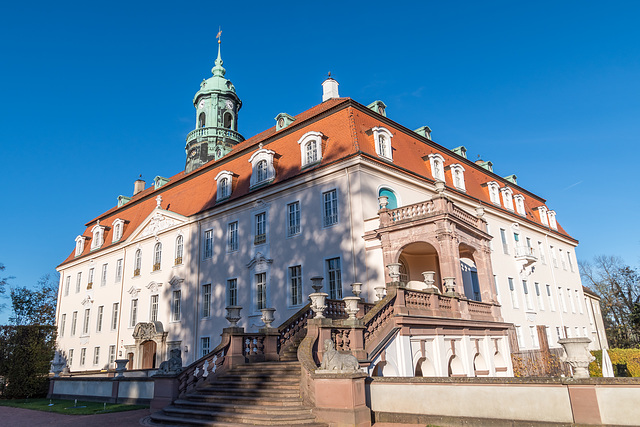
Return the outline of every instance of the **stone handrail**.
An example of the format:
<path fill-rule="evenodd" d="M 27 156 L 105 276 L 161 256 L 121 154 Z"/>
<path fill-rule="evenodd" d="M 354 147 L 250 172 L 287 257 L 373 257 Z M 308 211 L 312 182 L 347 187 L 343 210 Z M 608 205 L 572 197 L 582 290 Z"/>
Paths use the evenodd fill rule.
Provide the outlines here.
<path fill-rule="evenodd" d="M 212 136 L 225 137 L 230 137 L 240 141 L 244 141 L 244 137 L 239 133 L 233 130 L 225 128 L 215 127 L 206 127 L 202 128 L 199 128 L 192 131 L 187 135 L 186 141 L 188 142 L 198 137 L 208 137 Z"/>
<path fill-rule="evenodd" d="M 265 335 L 258 333 L 251 334 L 250 332 L 243 334 L 243 355 L 247 357 L 250 356 L 261 356 L 265 354 L 265 347 L 264 343 L 265 339 Z"/>
<path fill-rule="evenodd" d="M 380 330 L 389 322 L 394 312 L 394 306 L 396 298 L 396 292 L 388 292 L 387 296 L 380 301 L 368 314 L 363 317 L 363 323 L 365 327 L 364 336 L 365 349 L 371 341 L 378 335 Z"/>
<path fill-rule="evenodd" d="M 434 308 L 433 299 L 435 295 L 434 293 L 430 293 L 407 289 L 405 292 L 405 303 L 407 307 L 423 308 L 430 309 Z"/>
<path fill-rule="evenodd" d="M 443 310 L 451 311 L 453 307 L 452 302 L 453 298 L 441 295 L 438 295 L 439 305 L 440 309 Z"/>
<path fill-rule="evenodd" d="M 413 219 L 420 217 L 426 216 L 434 212 L 434 205 L 432 201 L 427 201 L 420 203 L 416 204 L 389 210 L 389 214 L 392 222 L 397 222 L 397 221 Z"/>
<path fill-rule="evenodd" d="M 325 317 L 333 319 L 343 319 L 348 317 L 348 316 L 345 310 L 346 306 L 344 300 L 333 300 L 327 299 L 325 303 L 326 304 L 326 308 L 324 312 Z"/>
<path fill-rule="evenodd" d="M 492 316 L 492 306 L 491 304 L 475 301 L 467 300 L 468 309 L 470 313 L 475 314 L 490 316 Z"/>
<path fill-rule="evenodd" d="M 477 227 L 478 225 L 478 219 L 473 215 L 467 212 L 451 203 L 450 205 L 451 209 L 451 214 L 455 217 L 459 219 Z"/>
<path fill-rule="evenodd" d="M 475 227 L 481 228 L 481 220 L 474 215 L 460 208 L 448 199 L 441 197 L 436 197 L 434 199 L 414 204 L 393 209 L 382 209 L 379 211 L 380 219 L 380 226 L 384 227 L 399 223 L 446 214 L 458 219 Z"/>
<path fill-rule="evenodd" d="M 277 345 L 278 353 L 280 354 L 282 350 L 286 348 L 298 339 L 302 339 L 306 333 L 307 320 L 313 317 L 313 311 L 311 308 L 311 303 L 309 303 L 291 317 L 284 322 L 278 329 L 279 335 Z"/>
<path fill-rule="evenodd" d="M 226 352 L 230 344 L 231 338 L 229 334 L 223 333 L 221 343 L 212 351 L 185 368 L 178 376 L 178 395 L 183 396 L 187 393 L 192 391 L 199 382 L 207 378 L 209 374 L 215 373 L 218 369 L 222 367 L 224 362 Z"/>

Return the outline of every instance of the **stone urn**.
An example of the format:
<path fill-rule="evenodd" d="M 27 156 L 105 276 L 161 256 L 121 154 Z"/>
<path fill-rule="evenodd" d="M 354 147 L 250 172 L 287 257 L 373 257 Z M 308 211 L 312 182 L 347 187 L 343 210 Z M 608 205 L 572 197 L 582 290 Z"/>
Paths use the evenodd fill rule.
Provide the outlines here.
<path fill-rule="evenodd" d="M 380 209 L 386 209 L 388 205 L 388 196 L 379 196 L 378 199 Z"/>
<path fill-rule="evenodd" d="M 227 314 L 225 318 L 229 321 L 231 327 L 235 328 L 236 327 L 238 322 L 241 318 L 241 314 L 240 314 L 242 307 L 240 306 L 228 306 L 224 308 L 227 312 Z"/>
<path fill-rule="evenodd" d="M 455 277 L 447 277 L 443 278 L 444 281 L 445 293 L 455 293 Z"/>
<path fill-rule="evenodd" d="M 422 272 L 423 278 L 426 285 L 427 286 L 423 289 L 426 291 L 435 291 L 439 292 L 439 290 L 435 285 L 435 276 L 436 272 L 434 271 L 424 271 L 426 272 Z"/>
<path fill-rule="evenodd" d="M 400 277 L 400 270 L 401 264 L 399 263 L 392 263 L 387 265 L 387 267 L 389 271 L 389 275 L 391 279 L 392 282 L 398 282 Z"/>
<path fill-rule="evenodd" d="M 376 294 L 377 301 L 383 300 L 386 288 L 387 287 L 381 286 L 377 286 L 379 287 L 375 287 L 374 290 Z"/>
<path fill-rule="evenodd" d="M 359 311 L 358 304 L 360 300 L 360 298 L 356 296 L 351 296 L 353 297 L 344 297 L 343 300 L 345 303 L 345 310 L 349 317 L 349 319 L 354 320 L 356 319 L 356 315 Z"/>
<path fill-rule="evenodd" d="M 321 276 L 315 276 L 310 278 L 312 282 L 312 288 L 314 289 L 315 293 L 320 293 L 323 287 L 323 277 Z"/>
<path fill-rule="evenodd" d="M 63 371 L 66 366 L 66 362 L 56 351 L 56 356 L 52 362 L 51 364 L 52 368 L 51 370 L 54 374 L 54 378 L 58 378 L 61 372 L 63 372 Z"/>
<path fill-rule="evenodd" d="M 124 377 L 124 373 L 126 370 L 126 366 L 129 361 L 129 359 L 117 359 L 115 360 L 116 366 L 116 376 L 113 378 L 122 378 Z"/>
<path fill-rule="evenodd" d="M 484 212 L 484 207 L 480 206 L 475 208 L 476 214 L 476 215 L 478 218 L 482 218 L 484 216 L 485 210 Z"/>
<path fill-rule="evenodd" d="M 362 291 L 362 283 L 352 283 L 351 285 L 352 291 L 352 293 L 356 298 L 357 296 L 358 298 Z"/>
<path fill-rule="evenodd" d="M 442 194 L 445 190 L 445 182 L 440 180 L 437 180 L 435 183 L 435 189 L 437 193 Z"/>
<path fill-rule="evenodd" d="M 265 308 L 260 310 L 262 313 L 261 319 L 264 324 L 266 328 L 272 328 L 271 323 L 275 320 L 274 313 L 277 310 L 274 308 Z"/>
<path fill-rule="evenodd" d="M 324 318 L 324 311 L 327 307 L 325 303 L 328 296 L 327 293 L 316 292 L 309 295 L 312 302 L 311 304 L 311 308 L 315 314 L 314 318 Z"/>
<path fill-rule="evenodd" d="M 588 367 L 589 365 L 595 358 L 588 349 L 588 346 L 591 341 L 588 337 L 577 337 L 575 338 L 566 338 L 558 340 L 558 343 L 562 345 L 566 353 L 561 357 L 561 361 L 569 363 L 573 369 L 573 378 L 590 378 Z"/>

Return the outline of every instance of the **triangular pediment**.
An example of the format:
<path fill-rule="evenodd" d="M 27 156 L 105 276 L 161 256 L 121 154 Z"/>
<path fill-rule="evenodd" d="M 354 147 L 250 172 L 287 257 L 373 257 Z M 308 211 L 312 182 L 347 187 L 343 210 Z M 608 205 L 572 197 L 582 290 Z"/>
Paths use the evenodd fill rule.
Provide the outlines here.
<path fill-rule="evenodd" d="M 146 238 L 152 236 L 157 238 L 159 234 L 165 231 L 179 226 L 187 222 L 187 217 L 164 209 L 156 208 L 150 214 L 132 234 L 128 240 L 133 241 Z"/>

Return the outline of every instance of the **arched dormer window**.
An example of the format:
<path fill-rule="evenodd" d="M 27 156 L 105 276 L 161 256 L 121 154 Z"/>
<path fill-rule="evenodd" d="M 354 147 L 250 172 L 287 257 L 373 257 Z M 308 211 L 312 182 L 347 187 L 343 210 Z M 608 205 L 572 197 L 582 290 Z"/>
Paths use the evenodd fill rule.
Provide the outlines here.
<path fill-rule="evenodd" d="M 434 180 L 445 181 L 444 168 L 444 158 L 439 154 L 428 154 L 432 176 Z"/>
<path fill-rule="evenodd" d="M 84 245 L 86 237 L 82 236 L 83 235 L 78 235 L 75 240 L 76 245 L 75 252 L 75 257 L 79 256 L 83 253 L 84 249 Z"/>
<path fill-rule="evenodd" d="M 228 129 L 232 129 L 232 114 L 229 112 L 225 112 L 223 118 L 223 126 Z"/>
<path fill-rule="evenodd" d="M 398 207 L 398 203 L 396 195 L 394 191 L 389 188 L 384 187 L 379 189 L 378 196 L 382 196 L 387 197 L 387 201 L 388 201 L 386 208 L 389 209 L 395 209 Z"/>
<path fill-rule="evenodd" d="M 182 235 L 178 235 L 176 239 L 175 254 L 175 265 L 179 265 L 183 263 L 183 252 L 184 250 L 183 237 Z"/>
<path fill-rule="evenodd" d="M 141 249 L 139 249 L 135 252 L 134 263 L 134 276 L 140 276 L 141 266 L 141 261 L 142 257 L 141 253 Z"/>
<path fill-rule="evenodd" d="M 162 244 L 159 242 L 157 242 L 154 248 L 153 267 L 153 271 L 161 270 L 160 269 L 161 265 L 162 249 Z"/>
<path fill-rule="evenodd" d="M 101 247 L 104 241 L 104 235 L 105 227 L 100 225 L 98 220 L 98 223 L 91 229 L 92 235 L 91 250 L 93 250 L 97 249 Z"/>
<path fill-rule="evenodd" d="M 526 216 L 525 205 L 524 201 L 525 199 L 523 195 L 519 194 L 518 194 L 514 196 L 513 195 L 514 202 L 515 200 L 515 205 L 516 211 L 519 215 Z"/>
<path fill-rule="evenodd" d="M 301 152 L 301 163 L 302 167 L 305 167 L 316 164 L 322 160 L 322 142 L 323 134 L 319 132 L 315 132 L 311 131 L 304 134 L 298 141 Z"/>
<path fill-rule="evenodd" d="M 464 176 L 464 168 L 459 164 L 453 164 L 449 166 L 451 172 L 453 185 L 459 190 L 466 191 Z"/>
<path fill-rule="evenodd" d="M 198 128 L 202 128 L 206 127 L 206 114 L 203 112 L 201 112 L 198 119 Z"/>
<path fill-rule="evenodd" d="M 493 204 L 500 205 L 500 187 L 498 183 L 494 181 L 491 181 L 486 184 L 489 192 L 490 200 Z"/>
<path fill-rule="evenodd" d="M 547 212 L 548 210 L 546 206 L 543 205 L 536 208 L 535 208 L 538 212 L 540 217 L 540 221 L 543 225 L 548 226 L 549 226 L 548 216 Z"/>
<path fill-rule="evenodd" d="M 512 211 L 514 210 L 513 203 L 513 191 L 508 187 L 504 187 L 500 190 L 502 194 L 502 200 L 504 208 L 508 209 L 508 210 Z"/>
<path fill-rule="evenodd" d="M 557 230 L 556 214 L 555 211 L 551 210 L 550 209 L 547 213 L 549 222 L 549 225 L 552 229 Z"/>
<path fill-rule="evenodd" d="M 122 238 L 125 221 L 119 218 L 113 221 L 113 230 L 112 243 L 114 243 L 118 241 Z"/>
<path fill-rule="evenodd" d="M 216 201 L 220 201 L 229 198 L 232 192 L 233 173 L 229 171 L 221 171 L 216 175 L 217 189 Z"/>
<path fill-rule="evenodd" d="M 383 127 L 372 127 L 373 136 L 375 144 L 375 148 L 377 155 L 388 160 L 393 161 L 392 145 L 391 141 L 393 136 L 391 132 L 387 129 Z"/>
<path fill-rule="evenodd" d="M 273 164 L 273 159 L 275 152 L 267 149 L 261 148 L 250 157 L 249 161 L 252 165 L 252 172 L 250 182 L 250 188 L 265 184 L 271 182 L 275 177 L 275 168 Z"/>

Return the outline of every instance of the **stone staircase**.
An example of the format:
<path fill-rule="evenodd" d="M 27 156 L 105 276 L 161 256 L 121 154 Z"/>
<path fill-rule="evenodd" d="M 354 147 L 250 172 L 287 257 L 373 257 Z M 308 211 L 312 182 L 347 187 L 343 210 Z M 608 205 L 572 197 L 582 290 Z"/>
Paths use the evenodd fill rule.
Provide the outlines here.
<path fill-rule="evenodd" d="M 162 410 L 151 415 L 151 419 L 154 424 L 200 426 L 228 426 L 251 425 L 274 426 L 301 426 L 318 427 L 327 425 L 316 422 L 310 408 L 303 405 L 300 395 L 300 385 L 301 367 L 298 361 L 281 361 L 241 365 L 221 374 L 211 383 L 206 383 Z"/>

